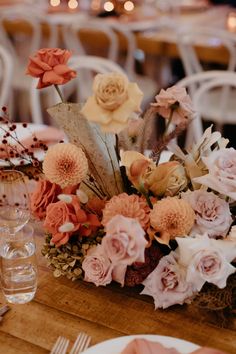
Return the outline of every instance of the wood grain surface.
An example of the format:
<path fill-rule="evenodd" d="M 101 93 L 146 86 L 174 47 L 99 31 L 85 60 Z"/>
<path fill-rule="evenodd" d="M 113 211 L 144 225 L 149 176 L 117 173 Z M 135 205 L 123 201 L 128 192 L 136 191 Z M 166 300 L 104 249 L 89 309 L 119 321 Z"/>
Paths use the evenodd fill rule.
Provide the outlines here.
<path fill-rule="evenodd" d="M 230 328 L 223 328 L 218 324 L 213 325 L 208 322 L 203 322 L 184 306 L 176 306 L 166 310 L 155 310 L 151 299 L 146 296 L 140 296 L 138 293 L 140 289 L 122 288 L 114 284 L 107 287 L 96 287 L 92 284 L 80 281 L 72 282 L 64 278 L 54 278 L 52 274 L 40 252 L 43 241 L 43 234 L 37 231 L 36 239 L 38 264 L 39 268 L 38 287 L 35 299 L 26 305 L 10 305 L 10 311 L 4 315 L 4 319 L 0 324 L 0 354 L 39 354 L 48 353 L 59 335 L 63 335 L 70 340 L 70 347 L 80 331 L 84 331 L 92 336 L 92 345 L 105 340 L 125 335 L 138 334 L 155 334 L 171 336 L 193 342 L 202 346 L 208 346 L 221 349 L 231 354 L 236 353 L 236 323 L 231 321 Z M 4 298 L 0 294 L 0 304 L 4 304 Z"/>

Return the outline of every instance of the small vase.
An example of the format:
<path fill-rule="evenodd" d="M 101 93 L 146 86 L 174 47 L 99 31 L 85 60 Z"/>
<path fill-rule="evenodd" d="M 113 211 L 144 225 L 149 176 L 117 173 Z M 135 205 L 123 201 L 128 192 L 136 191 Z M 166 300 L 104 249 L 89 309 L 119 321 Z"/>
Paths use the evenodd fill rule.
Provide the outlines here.
<path fill-rule="evenodd" d="M 102 133 L 99 126 L 93 123 L 88 122 L 86 118 L 81 113 L 81 105 L 74 103 L 60 103 L 47 110 L 48 112 L 60 127 L 66 134 L 70 142 L 83 149 L 88 160 L 89 168 L 90 173 L 95 180 L 101 192 L 101 196 L 109 198 L 122 192 L 123 188 L 122 178 L 120 172 L 119 164 L 115 149 L 115 136 L 111 134 L 106 134 Z"/>

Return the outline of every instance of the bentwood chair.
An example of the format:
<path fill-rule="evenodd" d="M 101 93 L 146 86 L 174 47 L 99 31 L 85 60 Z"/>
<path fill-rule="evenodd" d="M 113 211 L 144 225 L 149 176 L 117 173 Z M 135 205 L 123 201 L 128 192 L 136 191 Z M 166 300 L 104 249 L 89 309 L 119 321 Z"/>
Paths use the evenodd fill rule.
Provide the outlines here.
<path fill-rule="evenodd" d="M 13 72 L 13 61 L 11 56 L 7 49 L 0 45 L 0 109 L 2 108 L 1 107 L 8 104 L 10 97 L 12 80 Z"/>
<path fill-rule="evenodd" d="M 203 133 L 202 120 L 209 120 L 215 122 L 217 127 L 226 124 L 236 125 L 236 103 L 235 99 L 236 89 L 236 72 L 220 71 L 208 71 L 200 73 L 190 75 L 177 83 L 178 86 L 189 88 L 194 84 L 198 87 L 190 94 L 192 98 L 195 112 L 196 112 L 195 117 L 188 128 L 186 142 L 186 147 L 199 140 Z M 222 93 L 218 100 L 214 100 L 214 93 L 219 91 L 220 89 Z"/>

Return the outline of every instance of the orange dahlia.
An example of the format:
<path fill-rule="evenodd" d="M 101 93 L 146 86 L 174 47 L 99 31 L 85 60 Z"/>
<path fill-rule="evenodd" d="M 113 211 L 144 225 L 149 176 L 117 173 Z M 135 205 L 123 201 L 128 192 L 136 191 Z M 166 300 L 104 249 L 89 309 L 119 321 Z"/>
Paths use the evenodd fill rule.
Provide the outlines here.
<path fill-rule="evenodd" d="M 155 233 L 160 233 L 160 238 L 164 243 L 168 243 L 170 239 L 177 237 L 185 237 L 190 231 L 194 224 L 195 214 L 190 204 L 183 199 L 179 199 L 175 197 L 167 197 L 155 203 L 153 208 L 150 213 L 150 224 L 153 229 Z"/>
<path fill-rule="evenodd" d="M 107 202 L 103 211 L 103 216 L 102 223 L 104 226 L 116 215 L 123 215 L 123 216 L 136 219 L 141 225 L 144 228 L 146 228 L 149 221 L 149 214 L 150 210 L 146 202 L 143 198 L 136 195 L 129 195 L 125 193 L 113 197 Z"/>
<path fill-rule="evenodd" d="M 46 177 L 50 182 L 58 184 L 62 188 L 79 184 L 85 178 L 87 174 L 88 168 L 87 158 L 81 148 L 69 143 L 59 143 L 49 148 L 45 156 L 43 164 L 43 171 Z"/>

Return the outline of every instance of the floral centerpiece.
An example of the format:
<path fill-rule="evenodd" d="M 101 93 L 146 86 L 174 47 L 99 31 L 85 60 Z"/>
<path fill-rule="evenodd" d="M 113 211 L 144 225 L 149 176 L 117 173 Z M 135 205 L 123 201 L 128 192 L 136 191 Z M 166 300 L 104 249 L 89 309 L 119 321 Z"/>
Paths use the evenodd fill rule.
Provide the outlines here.
<path fill-rule="evenodd" d="M 99 286 L 105 286 L 113 281 L 130 286 L 143 284 L 142 294 L 154 297 L 155 308 L 166 308 L 175 304 L 190 303 L 207 283 L 221 289 L 226 287 L 228 277 L 235 273 L 236 245 L 236 228 L 233 224 L 235 219 L 234 209 L 236 197 L 236 149 L 227 147 L 228 141 L 210 127 L 204 133 L 201 139 L 185 152 L 173 140 L 187 128 L 194 115 L 191 100 L 185 89 L 176 86 L 161 91 L 144 115 L 139 117 L 142 94 L 136 83 L 130 83 L 125 75 L 114 73 L 96 75 L 93 85 L 93 93 L 84 106 L 62 102 L 48 110 L 66 132 L 70 142 L 56 144 L 47 150 L 42 166 L 44 175 L 31 197 L 32 214 L 43 222 L 46 233 L 45 242 L 42 252 L 53 269 L 55 277 L 66 276 L 71 280 L 81 279 Z M 42 49 L 29 59 L 28 74 L 39 78 L 38 88 L 55 85 L 61 96 L 58 86 L 75 77 L 76 73 L 66 65 L 71 53 L 58 49 Z M 145 151 L 148 145 L 155 121 L 161 117 L 166 120 L 166 129 L 153 145 L 152 153 L 147 157 Z M 161 154 L 167 146 L 173 154 L 169 162 L 160 162 Z"/>

